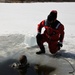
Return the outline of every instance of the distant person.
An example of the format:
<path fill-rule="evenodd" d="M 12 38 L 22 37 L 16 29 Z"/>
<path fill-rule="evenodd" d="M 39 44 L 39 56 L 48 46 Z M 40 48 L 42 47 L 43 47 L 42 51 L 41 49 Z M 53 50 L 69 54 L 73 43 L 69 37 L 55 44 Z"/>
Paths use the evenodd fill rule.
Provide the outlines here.
<path fill-rule="evenodd" d="M 36 37 L 37 43 L 40 49 L 41 50 L 35 53 L 38 54 L 44 54 L 45 52 L 45 48 L 43 44 L 45 42 L 49 43 L 48 44 L 49 49 L 52 54 L 54 54 L 58 51 L 59 51 L 62 46 L 63 46 L 64 32 L 64 26 L 61 22 L 57 20 L 57 11 L 56 10 L 52 10 L 49 15 L 48 15 L 46 20 L 41 21 L 39 25 L 38 23 L 38 29 L 37 27 L 38 33 Z M 41 34 L 41 31 L 44 26 L 45 30 L 43 34 Z"/>

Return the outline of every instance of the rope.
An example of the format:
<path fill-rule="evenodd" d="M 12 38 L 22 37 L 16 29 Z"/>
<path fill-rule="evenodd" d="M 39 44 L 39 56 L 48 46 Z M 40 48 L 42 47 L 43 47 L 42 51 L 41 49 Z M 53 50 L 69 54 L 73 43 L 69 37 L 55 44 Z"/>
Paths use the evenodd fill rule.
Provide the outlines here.
<path fill-rule="evenodd" d="M 71 67 L 72 67 L 73 71 L 71 71 L 68 73 L 74 75 L 75 69 L 71 63 L 70 61 L 65 58 L 61 56 L 63 60 L 67 61 L 67 64 L 68 62 Z"/>

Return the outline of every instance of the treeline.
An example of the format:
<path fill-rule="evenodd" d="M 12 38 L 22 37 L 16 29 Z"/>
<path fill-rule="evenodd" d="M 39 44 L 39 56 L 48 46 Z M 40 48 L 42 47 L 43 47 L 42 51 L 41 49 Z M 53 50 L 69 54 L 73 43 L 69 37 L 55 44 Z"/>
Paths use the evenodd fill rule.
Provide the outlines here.
<path fill-rule="evenodd" d="M 22 3 L 27 2 L 75 2 L 75 0 L 0 0 L 0 2 L 5 2 L 7 3 L 10 2 L 8 3 L 17 2 L 15 3 L 20 2 Z"/>

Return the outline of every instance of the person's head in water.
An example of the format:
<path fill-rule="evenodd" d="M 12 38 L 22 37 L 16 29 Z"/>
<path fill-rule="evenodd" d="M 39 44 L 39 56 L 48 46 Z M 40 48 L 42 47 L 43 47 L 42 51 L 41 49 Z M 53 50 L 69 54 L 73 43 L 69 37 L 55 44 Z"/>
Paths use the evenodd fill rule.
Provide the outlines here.
<path fill-rule="evenodd" d="M 19 59 L 19 60 L 21 64 L 25 63 L 26 65 L 27 61 L 27 57 L 24 55 L 22 55 Z"/>

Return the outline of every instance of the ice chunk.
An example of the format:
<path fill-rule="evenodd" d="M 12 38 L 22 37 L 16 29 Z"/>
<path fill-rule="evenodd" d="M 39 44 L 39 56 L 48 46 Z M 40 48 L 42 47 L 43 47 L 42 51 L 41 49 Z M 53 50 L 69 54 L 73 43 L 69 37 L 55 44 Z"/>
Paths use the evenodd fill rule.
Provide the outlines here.
<path fill-rule="evenodd" d="M 37 45 L 36 40 L 36 36 L 35 35 L 27 34 L 25 36 L 25 41 L 24 42 L 26 45 L 30 47 L 33 46 Z"/>

